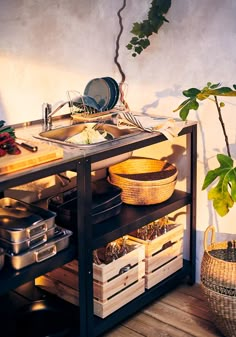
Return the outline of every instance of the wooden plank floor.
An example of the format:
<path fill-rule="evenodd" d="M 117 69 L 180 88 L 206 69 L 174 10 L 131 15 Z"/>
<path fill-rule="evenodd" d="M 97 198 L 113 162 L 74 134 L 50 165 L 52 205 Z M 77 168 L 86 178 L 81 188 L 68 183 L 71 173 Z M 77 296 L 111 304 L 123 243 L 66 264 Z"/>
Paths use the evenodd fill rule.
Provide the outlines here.
<path fill-rule="evenodd" d="M 192 286 L 186 285 L 180 285 L 174 290 L 168 293 L 152 303 L 143 310 L 130 318 L 115 328 L 104 335 L 104 337 L 142 337 L 140 336 L 155 337 L 224 337 L 217 329 L 212 322 L 202 294 L 199 283 Z"/>

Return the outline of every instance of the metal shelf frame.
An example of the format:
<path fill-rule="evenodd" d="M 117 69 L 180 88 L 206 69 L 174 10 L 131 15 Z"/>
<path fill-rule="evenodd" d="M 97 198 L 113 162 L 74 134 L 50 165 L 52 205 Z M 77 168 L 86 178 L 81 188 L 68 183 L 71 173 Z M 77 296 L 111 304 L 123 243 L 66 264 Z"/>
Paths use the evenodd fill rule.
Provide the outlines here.
<path fill-rule="evenodd" d="M 140 208 L 127 205 L 122 206 L 121 214 L 114 220 L 111 227 L 105 222 L 97 226 L 91 226 L 91 212 L 92 190 L 88 188 L 91 184 L 91 167 L 93 163 L 127 152 L 165 141 L 167 139 L 160 133 L 143 133 L 115 142 L 112 147 L 103 145 L 99 151 L 95 150 L 76 153 L 75 151 L 61 159 L 48 164 L 0 177 L 0 193 L 4 196 L 4 190 L 54 174 L 70 170 L 77 171 L 77 215 L 77 232 L 75 245 L 70 247 L 56 256 L 39 264 L 33 265 L 16 272 L 8 268 L 1 271 L 0 290 L 1 295 L 15 288 L 68 262 L 77 257 L 79 264 L 79 299 L 81 311 L 78 307 L 78 328 L 76 334 L 81 337 L 99 336 L 161 295 L 169 290 L 182 280 L 187 277 L 192 285 L 195 281 L 196 235 L 196 169 L 197 147 L 197 126 L 195 122 L 186 124 L 179 135 L 186 135 L 188 140 L 187 149 L 190 156 L 189 178 L 190 192 L 185 192 L 176 190 L 171 198 L 167 201 L 158 205 L 147 206 Z M 157 218 L 179 209 L 184 206 L 189 206 L 189 221 L 190 243 L 189 260 L 184 262 L 184 267 L 165 280 L 104 319 L 99 318 L 93 314 L 93 250 L 119 237 L 128 233 Z"/>

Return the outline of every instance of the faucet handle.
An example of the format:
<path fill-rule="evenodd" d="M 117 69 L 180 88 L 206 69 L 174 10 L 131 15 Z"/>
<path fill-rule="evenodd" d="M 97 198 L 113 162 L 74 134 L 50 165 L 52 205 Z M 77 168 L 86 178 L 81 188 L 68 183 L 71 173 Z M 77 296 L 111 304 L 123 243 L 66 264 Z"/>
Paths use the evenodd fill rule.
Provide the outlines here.
<path fill-rule="evenodd" d="M 47 109 L 48 103 L 43 103 L 42 106 L 42 119 L 45 124 L 47 117 L 48 113 Z"/>
<path fill-rule="evenodd" d="M 43 125 L 45 130 L 49 128 L 50 120 L 50 114 L 52 110 L 52 105 L 47 103 L 43 103 L 42 106 L 42 115 Z"/>

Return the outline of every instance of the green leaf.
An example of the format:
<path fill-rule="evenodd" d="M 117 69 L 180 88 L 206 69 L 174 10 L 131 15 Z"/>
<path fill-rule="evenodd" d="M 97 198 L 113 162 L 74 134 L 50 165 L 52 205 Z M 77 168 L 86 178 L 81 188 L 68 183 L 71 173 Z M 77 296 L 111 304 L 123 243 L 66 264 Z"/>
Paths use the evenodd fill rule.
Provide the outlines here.
<path fill-rule="evenodd" d="M 147 39 L 142 39 L 138 42 L 141 42 L 139 43 L 142 48 L 145 49 L 146 48 L 150 45 L 150 41 Z"/>
<path fill-rule="evenodd" d="M 220 82 L 216 84 L 211 84 L 209 81 L 209 88 L 211 89 L 215 89 L 219 87 L 221 83 Z"/>
<path fill-rule="evenodd" d="M 213 90 L 209 89 L 209 93 L 210 95 L 219 96 L 236 96 L 236 91 L 235 91 L 228 87 L 220 87 L 222 88 L 215 89 Z"/>
<path fill-rule="evenodd" d="M 232 158 L 227 155 L 222 154 L 218 153 L 220 154 L 217 154 L 217 159 L 218 161 L 222 167 L 227 168 L 229 169 L 233 167 L 233 162 Z"/>
<path fill-rule="evenodd" d="M 199 106 L 199 103 L 195 100 L 197 99 L 191 99 L 188 103 L 183 106 L 179 113 L 180 118 L 185 121 L 187 118 L 190 111 L 191 110 L 197 110 Z"/>
<path fill-rule="evenodd" d="M 220 175 L 219 169 L 214 169 L 216 170 L 210 170 L 206 175 L 203 183 L 202 190 L 206 189 L 209 185 L 213 183 L 216 178 Z"/>
<path fill-rule="evenodd" d="M 197 99 L 201 101 L 205 100 L 205 99 L 209 98 L 210 94 L 205 91 L 203 92 L 204 91 L 200 92 L 197 96 Z"/>
<path fill-rule="evenodd" d="M 141 22 L 137 22 L 133 23 L 132 29 L 130 32 L 137 37 L 144 40 L 145 42 L 141 41 L 137 41 L 131 40 L 127 46 L 128 50 L 134 49 L 135 52 L 131 56 L 136 56 L 142 52 L 146 48 L 150 45 L 149 37 L 154 33 L 157 34 L 164 22 L 169 22 L 164 16 L 163 14 L 166 14 L 171 6 L 171 0 L 152 0 L 150 8 L 146 19 Z M 135 50 L 135 46 L 139 44 L 142 48 Z M 130 45 L 133 45 L 131 49 Z"/>
<path fill-rule="evenodd" d="M 140 54 L 142 52 L 143 48 L 140 46 L 136 46 L 134 49 L 134 51 L 138 54 Z"/>
<path fill-rule="evenodd" d="M 217 159 L 220 165 L 219 167 L 213 170 L 208 171 L 208 172 L 204 180 L 204 182 L 202 188 L 203 190 L 207 188 L 217 177 L 221 178 L 222 177 L 224 178 L 233 168 L 233 160 L 229 156 L 222 154 L 217 154 Z M 229 181 L 226 181 L 226 185 L 228 182 Z"/>
<path fill-rule="evenodd" d="M 130 42 L 133 46 L 134 45 L 138 43 L 139 42 L 139 38 L 137 37 L 133 37 Z"/>
<path fill-rule="evenodd" d="M 231 169 L 228 175 L 228 179 L 230 182 L 231 196 L 235 203 L 236 201 L 236 168 Z"/>
<path fill-rule="evenodd" d="M 183 95 L 187 97 L 196 97 L 201 91 L 199 89 L 195 88 L 191 88 L 187 90 L 185 90 L 183 91 Z"/>
<path fill-rule="evenodd" d="M 179 110 L 184 106 L 190 101 L 192 100 L 190 98 L 186 100 L 179 105 L 178 108 L 177 108 L 174 110 L 172 111 L 175 112 Z"/>
<path fill-rule="evenodd" d="M 196 110 L 198 109 L 199 105 L 199 104 L 195 98 L 190 98 L 181 103 L 181 105 L 176 109 L 172 111 L 175 112 L 179 110 L 179 115 L 182 120 L 186 120 L 191 109 Z"/>
<path fill-rule="evenodd" d="M 141 28 L 141 24 L 137 22 L 136 21 L 133 25 L 131 32 L 133 34 L 137 36 L 138 36 L 142 33 Z"/>
<path fill-rule="evenodd" d="M 153 28 L 150 21 L 146 20 L 144 20 L 141 25 L 141 34 L 138 36 L 142 37 L 146 37 L 144 36 L 149 37 L 151 34 L 152 36 L 153 30 Z"/>
<path fill-rule="evenodd" d="M 132 50 L 133 46 L 129 43 L 126 47 L 128 50 Z"/>
<path fill-rule="evenodd" d="M 156 7 L 157 5 L 159 9 L 159 12 L 163 13 L 161 14 L 166 14 L 171 6 L 171 0 L 154 0 L 153 3 Z"/>
<path fill-rule="evenodd" d="M 225 216 L 229 211 L 229 209 L 233 207 L 234 203 L 228 191 L 223 191 L 222 192 L 220 184 L 219 187 L 217 184 L 217 186 L 211 189 L 208 194 L 208 198 L 209 200 L 213 200 L 213 206 L 214 208 L 221 217 Z"/>
<path fill-rule="evenodd" d="M 229 208 L 231 208 L 236 200 L 236 168 L 232 166 L 234 163 L 231 157 L 223 154 L 218 154 L 217 159 L 220 165 L 218 168 L 209 171 L 206 176 L 202 188 L 203 190 L 213 183 L 217 179 L 216 185 L 209 190 L 208 195 L 209 200 L 213 200 L 213 206 L 216 210 L 219 215 L 224 216 L 229 212 Z"/>
<path fill-rule="evenodd" d="M 214 96 L 236 96 L 236 90 L 233 90 L 229 87 L 219 87 L 220 83 L 213 84 L 209 82 L 208 81 L 207 86 L 203 87 L 203 89 L 192 88 L 183 91 L 183 95 L 190 98 L 191 99 L 193 99 L 192 103 L 189 103 L 185 100 L 182 104 L 181 103 L 177 109 L 173 110 L 175 112 L 181 109 L 184 111 L 180 111 L 180 115 L 184 118 L 184 121 L 187 117 L 190 109 L 198 110 L 197 109 L 200 105 L 196 102 L 198 101 L 202 101 L 209 98 L 211 95 Z M 224 104 L 222 101 L 219 106 L 223 108 Z M 234 89 L 236 88 L 236 85 L 233 85 Z M 186 106 L 187 102 L 189 105 Z M 191 104 L 194 106 L 189 108 L 192 105 Z"/>

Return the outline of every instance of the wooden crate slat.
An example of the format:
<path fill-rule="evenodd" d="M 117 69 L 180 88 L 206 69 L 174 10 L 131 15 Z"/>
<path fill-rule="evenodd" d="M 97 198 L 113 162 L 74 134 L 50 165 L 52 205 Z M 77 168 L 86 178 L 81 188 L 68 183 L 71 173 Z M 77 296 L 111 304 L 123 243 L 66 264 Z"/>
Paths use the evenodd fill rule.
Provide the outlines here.
<path fill-rule="evenodd" d="M 93 264 L 94 278 L 93 286 L 94 296 L 94 313 L 98 316 L 103 318 L 110 314 L 140 294 L 145 291 L 145 246 L 136 242 L 127 239 L 134 249 L 125 255 L 107 265 L 104 264 L 98 265 Z M 74 304 L 78 305 L 79 292 L 78 289 L 79 282 L 78 275 L 78 271 L 79 265 L 77 260 L 73 260 L 62 267 L 53 270 L 45 275 L 36 278 L 35 284 L 43 289 L 56 295 Z M 126 271 L 126 267 L 130 266 Z"/>
<path fill-rule="evenodd" d="M 146 273 L 150 273 L 154 270 L 163 265 L 175 257 L 176 257 L 183 253 L 183 239 L 181 238 L 180 240 L 176 242 L 171 246 L 162 251 L 155 255 L 149 257 L 145 259 L 145 271 Z"/>
<path fill-rule="evenodd" d="M 145 285 L 146 289 L 149 289 L 155 285 L 159 283 L 163 280 L 183 267 L 183 255 L 180 255 L 162 267 L 158 269 L 152 273 L 148 274 L 145 275 Z"/>
<path fill-rule="evenodd" d="M 145 256 L 148 257 L 162 250 L 164 245 L 169 242 L 173 243 L 177 241 L 182 238 L 183 238 L 184 229 L 184 225 L 180 224 L 160 236 L 154 240 L 148 241 L 143 240 L 136 237 L 131 236 L 132 240 L 133 240 L 140 243 L 145 245 Z"/>

